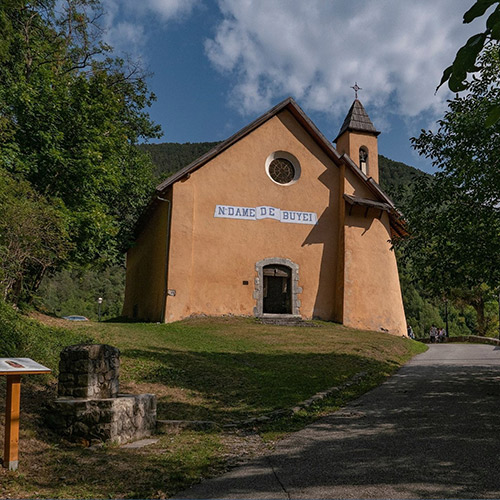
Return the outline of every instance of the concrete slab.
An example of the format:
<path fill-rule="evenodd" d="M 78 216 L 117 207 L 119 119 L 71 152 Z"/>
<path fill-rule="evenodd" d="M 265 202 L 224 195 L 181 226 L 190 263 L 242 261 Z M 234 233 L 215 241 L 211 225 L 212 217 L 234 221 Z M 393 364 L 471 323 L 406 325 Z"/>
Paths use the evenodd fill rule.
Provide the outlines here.
<path fill-rule="evenodd" d="M 125 444 L 121 446 L 121 448 L 132 449 L 142 448 L 156 443 L 160 440 L 159 439 L 155 439 L 151 438 L 152 439 L 144 439 Z"/>

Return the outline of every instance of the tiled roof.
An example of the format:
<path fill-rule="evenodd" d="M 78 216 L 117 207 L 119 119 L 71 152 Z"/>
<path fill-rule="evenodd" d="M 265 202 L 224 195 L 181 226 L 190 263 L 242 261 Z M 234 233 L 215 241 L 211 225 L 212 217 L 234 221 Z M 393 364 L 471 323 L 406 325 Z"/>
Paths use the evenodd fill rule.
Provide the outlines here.
<path fill-rule="evenodd" d="M 358 131 L 378 135 L 381 133 L 376 130 L 359 99 L 355 99 L 345 119 L 338 135 L 334 142 L 346 131 Z"/>

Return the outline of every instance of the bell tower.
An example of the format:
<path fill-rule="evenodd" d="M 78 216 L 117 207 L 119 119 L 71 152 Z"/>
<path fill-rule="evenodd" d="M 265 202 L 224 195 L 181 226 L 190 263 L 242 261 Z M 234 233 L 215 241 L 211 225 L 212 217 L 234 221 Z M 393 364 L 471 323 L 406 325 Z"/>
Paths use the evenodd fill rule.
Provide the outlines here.
<path fill-rule="evenodd" d="M 333 141 L 339 154 L 347 154 L 368 177 L 372 177 L 378 184 L 379 181 L 378 156 L 378 142 L 377 138 L 380 132 L 376 130 L 362 104 L 358 99 L 357 92 L 362 89 L 356 84 L 352 87 L 355 91 L 355 99 L 344 121 L 337 138 Z"/>

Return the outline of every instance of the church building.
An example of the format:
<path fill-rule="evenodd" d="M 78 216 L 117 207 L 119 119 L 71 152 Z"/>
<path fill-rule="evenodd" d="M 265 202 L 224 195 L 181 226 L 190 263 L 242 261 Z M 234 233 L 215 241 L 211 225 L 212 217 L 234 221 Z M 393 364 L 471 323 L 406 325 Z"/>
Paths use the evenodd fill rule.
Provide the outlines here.
<path fill-rule="evenodd" d="M 391 245 L 391 238 L 405 233 L 398 211 L 379 186 L 377 132 L 359 99 L 355 99 L 335 140 L 336 147 L 323 135 L 293 99 L 288 98 L 235 134 L 157 186 L 155 194 L 138 224 L 136 243 L 128 250 L 124 315 L 132 319 L 159 322 L 172 322 L 194 315 L 239 315 L 271 318 L 281 316 L 335 321 L 354 328 L 383 331 L 406 336 L 406 325 L 395 254 Z"/>

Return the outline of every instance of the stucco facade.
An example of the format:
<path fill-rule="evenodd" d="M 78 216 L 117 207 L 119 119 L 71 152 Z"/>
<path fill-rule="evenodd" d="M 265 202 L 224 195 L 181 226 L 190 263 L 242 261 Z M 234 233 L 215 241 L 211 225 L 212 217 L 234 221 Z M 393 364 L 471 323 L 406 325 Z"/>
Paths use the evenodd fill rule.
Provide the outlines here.
<path fill-rule="evenodd" d="M 375 183 L 367 178 L 345 153 L 342 157 L 321 134 L 293 100 L 288 99 L 182 171 L 158 186 L 156 195 L 139 225 L 137 242 L 127 253 L 127 278 L 124 314 L 131 318 L 165 322 L 176 321 L 195 314 L 218 315 L 229 314 L 255 316 L 277 313 L 336 321 L 358 328 L 383 330 L 402 335 L 406 332 L 405 321 L 395 257 L 389 241 L 394 230 L 394 208 Z M 274 158 L 286 158 L 293 164 L 294 177 L 290 182 L 274 181 L 269 166 Z M 375 205 L 366 207 L 357 204 L 369 202 L 373 200 Z M 351 130 L 344 134 L 355 135 Z"/>

